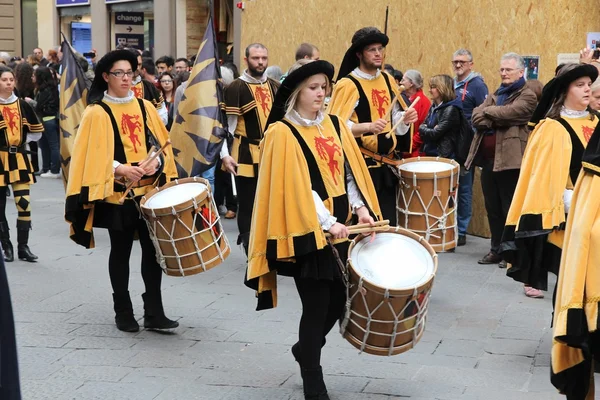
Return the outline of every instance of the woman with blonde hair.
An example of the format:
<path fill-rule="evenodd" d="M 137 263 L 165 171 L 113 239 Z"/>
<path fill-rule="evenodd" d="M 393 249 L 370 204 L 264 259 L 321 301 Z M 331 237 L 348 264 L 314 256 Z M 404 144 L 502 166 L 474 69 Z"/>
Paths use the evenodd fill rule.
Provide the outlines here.
<path fill-rule="evenodd" d="M 349 243 L 347 225 L 351 220 L 371 224 L 381 215 L 376 193 L 363 157 L 349 128 L 335 116 L 324 113 L 324 100 L 334 74 L 334 67 L 327 61 L 301 60 L 293 66 L 277 92 L 262 143 L 256 198 L 253 211 L 246 285 L 258 292 L 258 310 L 272 308 L 277 305 L 277 275 L 293 277 L 302 303 L 302 315 L 299 328 L 299 341 L 290 349 L 301 370 L 305 399 L 328 400 L 320 359 L 326 336 L 341 316 L 346 299 L 346 290 L 336 258 L 336 252 L 342 263 L 346 262 Z M 330 233 L 332 242 L 327 242 L 325 232 Z"/>

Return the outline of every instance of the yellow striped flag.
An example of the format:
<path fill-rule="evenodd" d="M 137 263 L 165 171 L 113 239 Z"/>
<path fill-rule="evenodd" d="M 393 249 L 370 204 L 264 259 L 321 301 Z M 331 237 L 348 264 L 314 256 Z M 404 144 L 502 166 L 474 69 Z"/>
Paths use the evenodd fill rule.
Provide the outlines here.
<path fill-rule="evenodd" d="M 63 54 L 62 63 L 62 73 L 60 83 L 60 107 L 59 111 L 60 137 L 60 160 L 65 188 L 69 173 L 69 169 L 72 151 L 75 138 L 84 111 L 87 105 L 87 91 L 84 73 L 81 67 L 78 63 L 71 45 L 64 39 L 60 48 Z"/>
<path fill-rule="evenodd" d="M 213 19 L 211 13 L 206 31 L 199 49 L 196 60 L 177 110 L 175 119 L 171 128 L 170 135 L 177 165 L 178 172 L 180 177 L 197 176 L 214 165 L 219 155 L 223 139 L 227 138 L 226 125 L 226 116 L 224 111 L 223 92 L 220 80 L 220 70 Z"/>

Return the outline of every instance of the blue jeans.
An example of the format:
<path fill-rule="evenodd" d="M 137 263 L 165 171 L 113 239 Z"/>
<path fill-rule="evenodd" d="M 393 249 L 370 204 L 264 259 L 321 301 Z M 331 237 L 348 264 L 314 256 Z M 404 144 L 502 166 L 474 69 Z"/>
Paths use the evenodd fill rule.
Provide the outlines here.
<path fill-rule="evenodd" d="M 474 171 L 472 170 L 467 171 L 465 175 L 461 175 L 459 180 L 457 214 L 458 235 L 466 235 L 472 213 L 472 206 L 473 184 Z M 461 167 L 462 170 L 465 167 Z"/>
<path fill-rule="evenodd" d="M 209 182 L 212 190 L 214 193 L 215 177 L 216 162 L 215 165 L 201 174 L 201 177 L 207 179 Z"/>
<path fill-rule="evenodd" d="M 39 141 L 39 146 L 42 152 L 42 171 L 50 171 L 55 174 L 60 173 L 60 163 L 59 158 L 60 156 L 59 129 L 57 118 L 43 122 L 44 131 L 40 140 Z"/>

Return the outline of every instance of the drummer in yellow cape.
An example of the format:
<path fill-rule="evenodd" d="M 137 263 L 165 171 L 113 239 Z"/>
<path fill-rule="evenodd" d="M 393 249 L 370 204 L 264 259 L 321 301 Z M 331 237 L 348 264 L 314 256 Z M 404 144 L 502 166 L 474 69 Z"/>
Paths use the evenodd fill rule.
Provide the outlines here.
<path fill-rule="evenodd" d="M 535 125 L 535 129 L 530 135 L 524 155 L 519 178 L 509 211 L 499 253 L 509 264 L 507 276 L 525 284 L 524 291 L 527 296 L 537 298 L 543 297 L 541 290 L 547 290 L 548 271 L 558 275 L 566 221 L 573 189 L 581 170 L 581 158 L 592 133 L 598 122 L 598 117 L 588 108 L 591 97 L 591 85 L 599 75 L 597 69 L 592 65 L 568 64 L 561 68 L 556 77 L 546 85 L 540 102 L 533 115 L 530 124 Z"/>
<path fill-rule="evenodd" d="M 141 271 L 146 290 L 142 296 L 144 301 L 144 327 L 148 329 L 167 330 L 177 327 L 178 323 L 167 318 L 164 313 L 161 294 L 162 271 L 156 259 L 156 253 L 145 222 L 141 217 L 138 208 L 141 197 L 156 187 L 176 178 L 177 174 L 173 154 L 169 147 L 160 157 L 152 162 L 144 162 L 153 146 L 160 149 L 168 139 L 168 133 L 153 104 L 146 100 L 135 98 L 131 89 L 132 79 L 137 67 L 137 56 L 128 50 L 118 50 L 107 53 L 97 64 L 95 75 L 88 97 L 88 106 L 83 115 L 74 145 L 68 182 L 65 216 L 71 227 L 70 234 L 72 240 L 87 248 L 94 248 L 93 227 L 108 228 L 111 247 L 109 259 L 109 272 L 113 293 L 115 320 L 118 329 L 128 332 L 139 331 L 128 290 L 129 276 L 129 261 L 134 239 L 138 235 L 142 251 Z M 130 197 L 120 204 L 120 200 L 126 187 L 116 181 L 124 179 L 134 184 Z"/>
<path fill-rule="evenodd" d="M 334 239 L 334 244 L 342 263 L 346 262 L 349 243 L 347 225 L 353 218 L 362 223 L 374 223 L 374 219 L 382 219 L 375 191 L 367 168 L 357 144 L 345 123 L 334 116 L 324 114 L 324 100 L 334 74 L 334 67 L 326 61 L 299 60 L 291 69 L 276 95 L 262 144 L 256 199 L 253 212 L 246 285 L 257 291 L 258 310 L 275 307 L 277 303 L 277 275 L 293 276 L 302 304 L 302 314 L 299 330 L 299 340 L 292 348 L 292 352 L 301 369 L 305 399 L 329 400 L 320 364 L 321 351 L 326 336 L 341 316 L 346 298 L 341 272 L 333 251 L 325 236 L 327 230 Z"/>

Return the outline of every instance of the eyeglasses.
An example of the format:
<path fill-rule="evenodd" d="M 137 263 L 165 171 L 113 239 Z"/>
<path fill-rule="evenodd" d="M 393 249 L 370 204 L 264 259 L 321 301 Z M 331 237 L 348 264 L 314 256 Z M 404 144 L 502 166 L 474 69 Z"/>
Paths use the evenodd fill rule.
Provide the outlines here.
<path fill-rule="evenodd" d="M 168 84 L 173 82 L 173 80 L 161 80 L 160 83 L 163 83 Z"/>
<path fill-rule="evenodd" d="M 127 71 L 127 72 L 120 70 L 116 70 L 118 71 L 111 71 L 107 72 L 111 75 L 112 75 L 117 78 L 121 78 L 127 75 L 127 77 L 131 78 L 134 76 L 134 72 L 132 71 Z"/>
<path fill-rule="evenodd" d="M 452 64 L 458 66 L 466 64 L 471 62 L 472 61 L 458 60 L 455 60 L 451 61 Z"/>
<path fill-rule="evenodd" d="M 373 47 L 365 49 L 367 51 L 365 52 L 374 53 L 383 53 L 385 49 L 385 47 L 381 46 L 377 46 L 379 47 Z"/>

